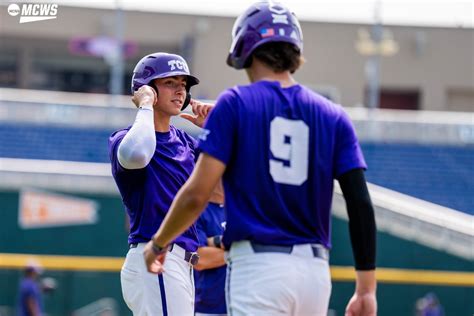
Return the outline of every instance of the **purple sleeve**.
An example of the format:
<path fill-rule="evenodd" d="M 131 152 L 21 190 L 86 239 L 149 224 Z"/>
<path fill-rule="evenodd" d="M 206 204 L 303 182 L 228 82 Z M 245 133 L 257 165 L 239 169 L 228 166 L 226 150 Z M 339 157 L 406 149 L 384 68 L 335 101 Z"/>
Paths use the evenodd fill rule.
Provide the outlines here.
<path fill-rule="evenodd" d="M 116 172 L 121 171 L 128 170 L 123 168 L 120 164 L 118 160 L 117 151 L 118 151 L 118 147 L 123 139 L 127 132 L 127 130 L 119 130 L 111 135 L 109 138 L 109 157 L 111 162 L 113 173 L 118 173 Z"/>
<path fill-rule="evenodd" d="M 36 297 L 36 292 L 34 286 L 31 284 L 27 284 L 23 289 L 23 294 L 25 298 L 32 297 Z"/>
<path fill-rule="evenodd" d="M 236 109 L 237 97 L 232 90 L 227 90 L 219 97 L 215 107 L 210 114 L 204 128 L 203 133 L 198 137 L 200 138 L 199 147 L 203 153 L 204 152 L 223 162 L 224 164 L 228 164 L 232 156 L 233 145 L 235 141 L 237 126 L 237 116 Z"/>
<path fill-rule="evenodd" d="M 341 175 L 351 170 L 359 168 L 366 169 L 367 167 L 352 123 L 346 113 L 341 108 L 341 115 L 338 122 L 336 135 L 335 158 L 334 170 L 333 173 L 335 178 L 337 178 Z"/>

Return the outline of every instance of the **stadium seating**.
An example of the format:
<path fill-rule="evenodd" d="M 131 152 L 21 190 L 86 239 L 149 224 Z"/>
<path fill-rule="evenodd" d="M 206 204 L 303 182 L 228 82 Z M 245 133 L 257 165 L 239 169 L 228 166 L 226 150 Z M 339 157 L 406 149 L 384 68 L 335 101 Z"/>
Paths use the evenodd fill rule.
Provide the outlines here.
<path fill-rule="evenodd" d="M 376 143 L 366 143 L 362 145 L 368 168 L 366 175 L 368 181 L 412 196 L 474 215 L 474 146 L 457 147 L 449 146 L 418 144 L 398 144 Z"/>
<path fill-rule="evenodd" d="M 449 146 L 418 144 L 384 143 L 363 143 L 362 146 L 367 163 L 369 167 L 366 175 L 369 182 L 422 199 L 474 215 L 474 146 Z M 0 157 L 78 161 L 89 162 L 108 162 L 107 141 L 112 130 L 102 129 L 92 129 L 8 123 L 0 125 Z"/>
<path fill-rule="evenodd" d="M 113 130 L 76 128 L 53 126 L 40 126 L 21 124 L 8 124 L 0 124 L 0 157 L 32 159 L 41 159 L 92 162 L 109 162 L 107 147 L 108 138 Z"/>

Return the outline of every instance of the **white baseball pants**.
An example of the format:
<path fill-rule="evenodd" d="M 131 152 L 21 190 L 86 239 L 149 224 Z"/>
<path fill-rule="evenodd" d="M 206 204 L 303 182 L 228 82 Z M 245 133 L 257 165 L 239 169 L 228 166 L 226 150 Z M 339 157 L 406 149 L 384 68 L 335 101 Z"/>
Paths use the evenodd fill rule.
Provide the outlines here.
<path fill-rule="evenodd" d="M 248 241 L 234 242 L 228 254 L 228 267 L 226 291 L 226 297 L 229 316 L 259 316 L 266 315 L 327 316 L 331 287 L 330 271 L 328 261 L 314 256 L 311 245 L 294 245 L 291 253 L 265 252 L 256 253 Z"/>
<path fill-rule="evenodd" d="M 165 262 L 165 272 L 159 276 L 148 272 L 145 265 L 143 254 L 143 249 L 146 243 L 139 243 L 136 248 L 129 249 L 123 266 L 121 272 L 121 280 L 122 292 L 124 300 L 135 316 L 177 315 L 182 316 L 194 316 L 194 298 L 195 292 L 192 266 L 184 260 L 184 249 L 175 244 L 171 252 L 167 254 Z"/>

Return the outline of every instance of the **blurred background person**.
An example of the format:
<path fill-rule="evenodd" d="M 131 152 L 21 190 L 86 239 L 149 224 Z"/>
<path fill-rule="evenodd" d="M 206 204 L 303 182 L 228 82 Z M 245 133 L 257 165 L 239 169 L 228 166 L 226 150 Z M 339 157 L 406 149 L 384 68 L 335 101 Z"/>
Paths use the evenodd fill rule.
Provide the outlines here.
<path fill-rule="evenodd" d="M 443 316 L 445 315 L 443 306 L 441 305 L 439 300 L 436 294 L 432 292 L 431 292 L 429 293 L 428 293 L 423 297 L 417 300 L 416 305 L 416 316 Z"/>
<path fill-rule="evenodd" d="M 24 270 L 24 275 L 20 282 L 18 295 L 17 316 L 39 316 L 43 315 L 44 309 L 43 305 L 42 288 L 38 278 L 42 274 L 43 270 L 39 263 L 35 262 L 29 262 Z"/>

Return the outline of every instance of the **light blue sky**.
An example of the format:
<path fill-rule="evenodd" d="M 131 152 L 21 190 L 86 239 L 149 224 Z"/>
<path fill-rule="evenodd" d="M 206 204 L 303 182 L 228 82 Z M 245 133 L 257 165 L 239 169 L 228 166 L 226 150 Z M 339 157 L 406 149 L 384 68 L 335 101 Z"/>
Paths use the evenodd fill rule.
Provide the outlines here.
<path fill-rule="evenodd" d="M 440 26 L 474 28 L 474 0 L 381 0 L 381 16 L 383 24 L 426 26 Z M 157 0 L 153 1 L 137 0 L 48 0 L 36 2 L 48 2 L 66 5 L 99 7 L 104 8 L 113 8 L 118 1 L 122 6 L 125 10 L 139 10 L 143 11 L 228 16 L 236 16 L 250 4 L 254 2 L 253 0 Z M 282 0 L 296 13 L 300 20 L 345 22 L 352 23 L 372 23 L 374 19 L 374 7 L 376 0 Z M 18 3 L 22 1 L 11 1 Z"/>

